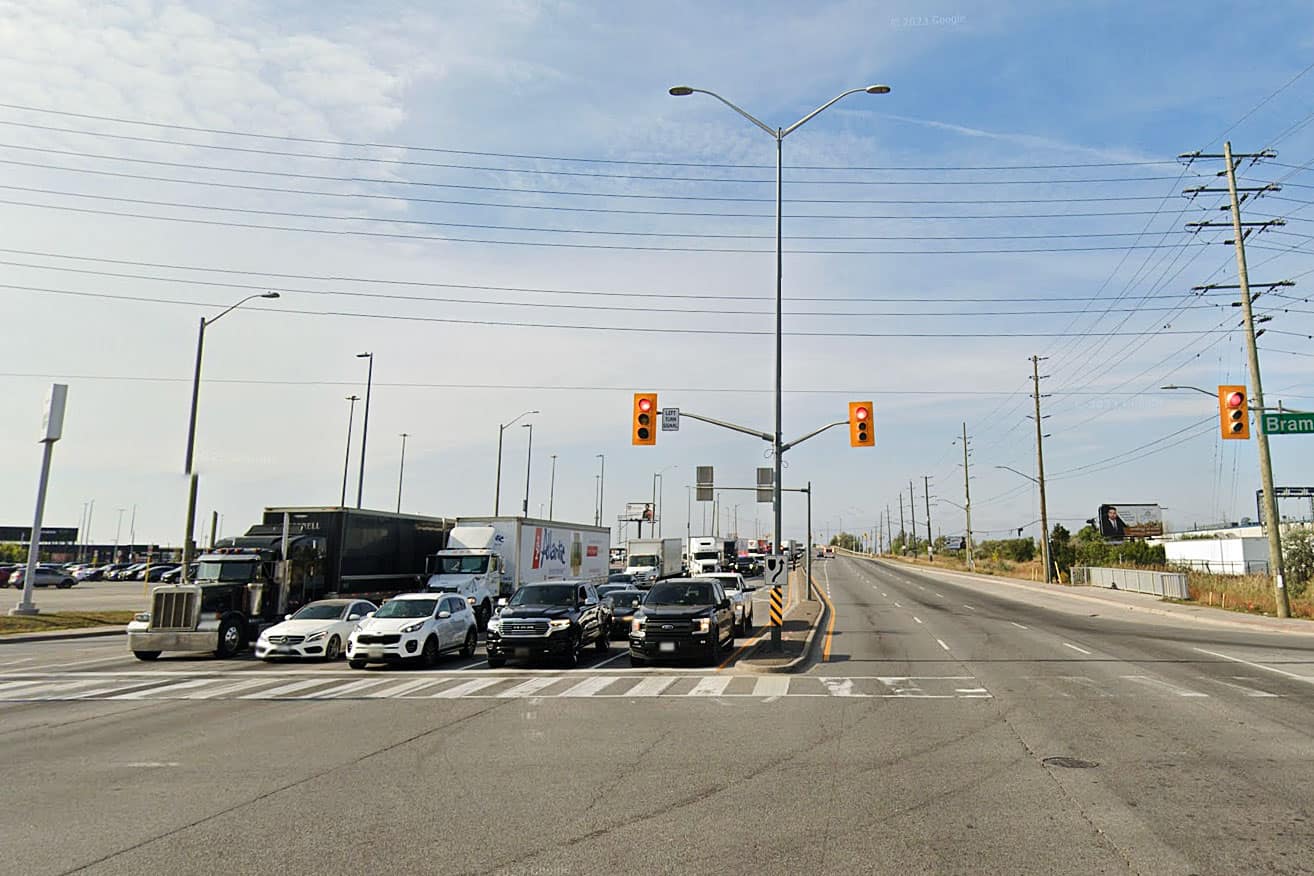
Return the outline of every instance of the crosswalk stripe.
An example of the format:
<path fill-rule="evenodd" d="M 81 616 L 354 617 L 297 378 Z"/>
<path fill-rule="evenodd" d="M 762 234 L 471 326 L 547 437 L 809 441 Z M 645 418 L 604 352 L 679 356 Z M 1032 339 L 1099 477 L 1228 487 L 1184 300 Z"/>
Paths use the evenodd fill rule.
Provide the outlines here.
<path fill-rule="evenodd" d="M 66 695 L 80 688 L 87 687 L 97 683 L 97 679 L 84 679 L 79 681 L 58 682 L 23 691 L 17 695 L 23 699 L 33 701 L 55 699 L 62 699 Z"/>
<path fill-rule="evenodd" d="M 370 692 L 364 696 L 368 698 L 380 698 L 397 697 L 415 690 L 435 684 L 439 680 L 431 678 L 426 678 L 407 682 Z"/>
<path fill-rule="evenodd" d="M 490 679 L 477 679 L 461 683 L 430 695 L 431 698 L 459 698 L 486 688 L 503 681 L 502 677 Z"/>
<path fill-rule="evenodd" d="M 9 682 L 0 685 L 0 698 L 11 692 L 26 688 L 38 686 L 44 683 L 44 681 L 36 680 L 28 680 L 30 681 Z"/>
<path fill-rule="evenodd" d="M 1184 697 L 1208 697 L 1208 694 L 1188 690 L 1148 676 L 1138 675 L 1128 675 L 1121 678 L 1152 686 L 1158 686 L 1172 691 L 1179 696 Z"/>
<path fill-rule="evenodd" d="M 546 678 L 532 678 L 497 694 L 498 697 L 509 698 L 516 698 L 529 696 L 560 681 L 560 677 L 548 677 Z"/>
<path fill-rule="evenodd" d="M 687 696 L 720 696 L 732 680 L 730 676 L 710 676 L 704 678 L 696 684 L 694 688 L 688 692 Z"/>
<path fill-rule="evenodd" d="M 783 696 L 787 695 L 789 689 L 790 681 L 787 677 L 777 676 L 766 676 L 756 679 L 752 695 L 760 697 Z"/>
<path fill-rule="evenodd" d="M 253 688 L 268 685 L 268 679 L 255 678 L 225 685 L 220 687 L 188 692 L 182 696 L 186 699 L 210 699 Z"/>
<path fill-rule="evenodd" d="M 120 678 L 115 684 L 92 689 L 70 693 L 67 698 L 74 699 L 88 699 L 100 697 L 112 698 L 116 694 L 135 688 L 157 684 L 159 682 L 140 680 L 132 681 Z"/>
<path fill-rule="evenodd" d="M 366 679 L 349 682 L 325 689 L 299 695 L 294 699 L 308 699 L 335 698 L 369 687 L 384 683 L 388 679 L 380 678 L 378 679 Z"/>
<path fill-rule="evenodd" d="M 127 693 L 113 695 L 106 697 L 108 699 L 123 700 L 133 700 L 151 698 L 184 690 L 188 690 L 212 683 L 217 679 L 207 678 L 205 679 L 196 679 L 160 686 L 149 687 Z"/>
<path fill-rule="evenodd" d="M 653 677 L 645 678 L 626 692 L 625 696 L 646 697 L 653 697 L 658 696 L 675 682 L 676 677 Z"/>
<path fill-rule="evenodd" d="M 592 696 L 617 680 L 614 676 L 599 676 L 584 679 L 558 695 L 562 697 L 585 697 Z"/>
<path fill-rule="evenodd" d="M 298 681 L 238 697 L 238 699 L 270 699 L 280 697 L 288 693 L 328 683 L 330 679 L 318 678 Z"/>

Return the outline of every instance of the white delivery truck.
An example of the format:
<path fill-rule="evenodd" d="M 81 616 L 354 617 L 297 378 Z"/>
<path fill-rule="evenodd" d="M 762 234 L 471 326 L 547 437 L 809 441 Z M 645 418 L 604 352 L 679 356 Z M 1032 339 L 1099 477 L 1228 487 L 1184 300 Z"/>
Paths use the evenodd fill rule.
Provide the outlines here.
<path fill-rule="evenodd" d="M 722 553 L 722 539 L 712 536 L 701 536 L 690 538 L 688 569 L 690 575 L 695 575 L 722 571 L 724 560 Z"/>
<path fill-rule="evenodd" d="M 683 572 L 682 553 L 682 540 L 678 538 L 664 539 L 631 539 L 628 544 L 626 573 L 634 576 L 636 581 L 648 584 L 658 579 L 676 576 Z"/>
<path fill-rule="evenodd" d="M 448 537 L 447 546 L 429 559 L 427 585 L 430 590 L 450 592 L 464 596 L 474 609 L 481 629 L 485 627 L 500 597 L 508 597 L 523 584 L 554 580 L 581 579 L 595 584 L 606 583 L 609 571 L 610 528 L 519 517 L 460 517 Z"/>

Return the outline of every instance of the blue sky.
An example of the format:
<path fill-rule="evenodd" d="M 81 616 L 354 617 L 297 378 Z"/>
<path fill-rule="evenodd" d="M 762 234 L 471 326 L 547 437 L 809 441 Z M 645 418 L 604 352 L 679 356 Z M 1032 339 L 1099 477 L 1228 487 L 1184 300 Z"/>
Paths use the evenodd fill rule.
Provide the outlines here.
<path fill-rule="evenodd" d="M 1187 202 L 1181 188 L 1216 184 L 1217 163 L 1176 164 L 1178 152 L 1278 146 L 1277 162 L 1244 169 L 1248 182 L 1285 179 L 1283 191 L 1247 205 L 1247 218 L 1288 217 L 1288 225 L 1251 238 L 1252 281 L 1278 280 L 1311 271 L 1308 162 L 1314 157 L 1314 72 L 1282 88 L 1314 60 L 1314 17 L 1305 3 L 1272 3 L 1235 17 L 1204 5 L 1011 3 L 629 4 L 503 2 L 483 4 L 8 3 L 0 40 L 9 106 L 0 108 L 0 157 L 5 164 L 6 288 L 0 291 L 6 413 L 0 435 L 0 518 L 29 522 L 40 450 L 33 442 L 45 388 L 56 378 L 71 384 L 66 438 L 58 445 L 46 522 L 73 526 L 95 498 L 94 537 L 112 540 L 117 508 L 137 508 L 137 535 L 175 544 L 181 536 L 183 446 L 196 323 L 255 288 L 281 289 L 279 303 L 246 305 L 208 333 L 198 450 L 202 515 L 220 511 L 228 535 L 246 528 L 265 504 L 334 504 L 341 486 L 348 393 L 364 394 L 358 351 L 376 352 L 365 504 L 394 508 L 401 432 L 409 432 L 404 510 L 445 516 L 491 512 L 498 424 L 536 408 L 530 512 L 549 502 L 550 455 L 556 454 L 555 512 L 562 519 L 592 520 L 596 453 L 606 454 L 606 517 L 651 494 L 653 473 L 665 468 L 666 534 L 682 532 L 694 465 L 714 464 L 721 484 L 747 484 L 765 459 L 761 442 L 690 422 L 650 450 L 628 446 L 629 392 L 656 389 L 663 405 L 770 428 L 773 142 L 708 96 L 668 97 L 674 83 L 715 90 L 773 125 L 787 125 L 845 88 L 888 82 L 891 95 L 850 97 L 785 139 L 786 438 L 844 416 L 849 399 L 876 399 L 878 448 L 851 451 L 839 429 L 790 451 L 786 482 L 813 481 L 817 528 L 872 529 L 879 513 L 930 474 L 935 527 L 962 532 L 961 422 L 972 436 L 974 524 L 987 535 L 1035 524 L 1038 502 L 1027 482 L 995 465 L 1035 471 L 1027 356 L 1044 355 L 1051 517 L 1076 526 L 1102 502 L 1160 502 L 1175 525 L 1252 516 L 1258 478 L 1253 443 L 1218 441 L 1209 398 L 1155 389 L 1165 382 L 1206 386 L 1244 380 L 1243 343 L 1228 296 L 1191 296 L 1192 285 L 1235 282 L 1233 255 L 1222 231 L 1186 236 L 1184 222 L 1221 217 L 1217 195 Z M 1271 316 L 1262 365 L 1270 402 L 1313 405 L 1308 279 L 1256 305 Z M 1314 463 L 1299 437 L 1273 440 L 1278 483 L 1314 482 Z M 526 430 L 507 431 L 502 509 L 520 508 Z M 741 534 L 766 529 L 771 510 L 736 497 Z M 788 502 L 785 535 L 801 535 L 803 505 Z"/>

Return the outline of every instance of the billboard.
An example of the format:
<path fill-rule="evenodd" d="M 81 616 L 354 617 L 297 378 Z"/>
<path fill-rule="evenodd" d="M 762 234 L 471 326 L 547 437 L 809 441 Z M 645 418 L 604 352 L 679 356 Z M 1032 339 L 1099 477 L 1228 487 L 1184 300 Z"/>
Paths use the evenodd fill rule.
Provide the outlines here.
<path fill-rule="evenodd" d="M 1097 520 L 1101 536 L 1107 540 L 1116 541 L 1162 536 L 1163 532 L 1162 509 L 1156 504 L 1115 504 L 1110 503 L 1100 505 Z"/>

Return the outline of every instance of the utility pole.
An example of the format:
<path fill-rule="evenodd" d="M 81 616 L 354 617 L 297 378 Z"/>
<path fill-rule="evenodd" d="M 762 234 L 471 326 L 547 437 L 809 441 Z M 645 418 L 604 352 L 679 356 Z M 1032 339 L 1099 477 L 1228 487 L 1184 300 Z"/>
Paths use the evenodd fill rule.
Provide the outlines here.
<path fill-rule="evenodd" d="M 929 498 L 929 476 L 924 474 L 924 495 L 927 518 L 928 546 L 928 559 L 933 559 L 933 550 L 932 546 L 933 542 Z"/>
<path fill-rule="evenodd" d="M 1031 358 L 1033 366 L 1033 392 L 1035 416 L 1039 496 L 1042 531 L 1041 549 L 1045 570 L 1044 583 L 1052 583 L 1052 563 L 1050 553 L 1050 533 L 1048 525 L 1043 454 L 1043 431 L 1042 426 L 1040 382 L 1042 378 L 1038 371 L 1038 363 L 1046 358 L 1034 354 Z"/>
<path fill-rule="evenodd" d="M 554 454 L 551 457 L 551 467 L 550 490 L 548 508 L 548 519 L 555 519 L 553 515 L 554 507 L 555 475 L 555 462 L 558 455 Z"/>
<path fill-rule="evenodd" d="M 910 495 L 909 506 L 911 535 L 912 543 L 912 556 L 915 561 L 917 555 L 916 546 L 916 533 L 917 529 L 915 515 L 915 494 L 913 482 L 911 479 L 909 483 Z"/>
<path fill-rule="evenodd" d="M 962 442 L 963 446 L 966 528 L 966 548 L 968 571 L 974 571 L 973 541 L 971 521 L 970 478 L 968 457 L 969 449 L 969 441 L 965 422 L 963 422 Z"/>
<path fill-rule="evenodd" d="M 1257 153 L 1234 154 L 1228 141 L 1221 156 L 1192 153 L 1187 158 L 1221 158 L 1225 161 L 1228 193 L 1230 202 L 1230 224 L 1236 259 L 1250 378 L 1252 406 L 1261 418 L 1265 411 L 1254 318 L 1244 243 L 1251 230 L 1286 224 L 1282 219 L 1248 223 L 1241 221 L 1239 192 L 1235 172 L 1239 160 L 1251 159 L 1252 163 L 1277 156 L 1270 149 Z M 1285 586 L 1279 513 L 1275 494 L 1271 459 L 1267 433 L 1261 427 L 1256 433 L 1269 552 L 1270 573 L 1273 580 L 1277 616 L 1284 619 L 1291 615 Z M 1246 187 L 1247 194 L 1277 190 L 1277 186 L 1268 184 L 1257 187 Z M 1215 226 L 1223 223 L 1199 222 L 1187 225 L 1193 229 Z M 1202 187 L 1187 191 L 1191 194 L 1221 190 Z"/>
<path fill-rule="evenodd" d="M 893 554 L 893 541 L 894 537 L 892 531 L 892 520 L 890 506 L 888 502 L 885 510 L 885 514 L 887 537 L 887 543 L 889 546 L 891 554 Z"/>
<path fill-rule="evenodd" d="M 906 535 L 903 500 L 901 492 L 899 493 L 900 513 L 900 537 L 903 540 L 901 546 L 906 553 Z"/>

